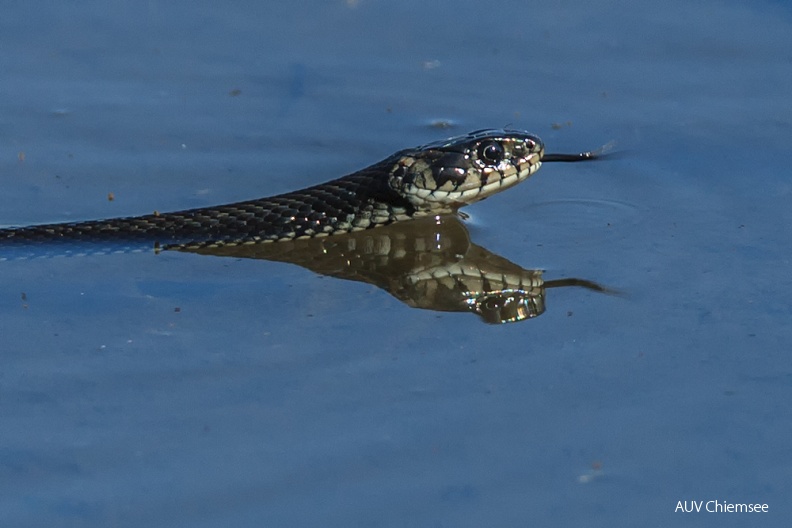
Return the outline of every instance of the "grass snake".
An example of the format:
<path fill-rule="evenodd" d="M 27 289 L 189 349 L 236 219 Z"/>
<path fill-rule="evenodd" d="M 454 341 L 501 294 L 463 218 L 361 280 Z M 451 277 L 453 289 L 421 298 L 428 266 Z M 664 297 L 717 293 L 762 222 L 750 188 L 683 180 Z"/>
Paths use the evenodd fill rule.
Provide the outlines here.
<path fill-rule="evenodd" d="M 536 136 L 520 130 L 476 130 L 468 134 L 400 151 L 373 165 L 338 179 L 304 189 L 275 196 L 225 205 L 134 217 L 0 229 L 0 244 L 85 240 L 147 240 L 162 248 L 185 246 L 198 247 L 284 241 L 349 233 L 411 219 L 454 213 L 461 207 L 474 203 L 515 185 L 535 173 L 544 161 L 575 161 L 593 159 L 600 155 L 599 151 L 576 154 L 545 154 L 543 142 Z"/>

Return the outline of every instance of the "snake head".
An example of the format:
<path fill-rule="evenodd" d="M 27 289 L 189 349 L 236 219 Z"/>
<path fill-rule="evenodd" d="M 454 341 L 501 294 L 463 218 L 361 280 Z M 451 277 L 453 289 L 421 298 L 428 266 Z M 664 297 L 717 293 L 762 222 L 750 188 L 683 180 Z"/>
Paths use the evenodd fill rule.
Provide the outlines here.
<path fill-rule="evenodd" d="M 545 146 L 538 137 L 521 131 L 505 130 L 481 130 L 471 133 L 400 152 L 389 174 L 389 186 L 409 201 L 416 209 L 440 212 L 451 211 L 483 199 L 502 190 L 507 189 L 529 177 L 540 167 Z"/>

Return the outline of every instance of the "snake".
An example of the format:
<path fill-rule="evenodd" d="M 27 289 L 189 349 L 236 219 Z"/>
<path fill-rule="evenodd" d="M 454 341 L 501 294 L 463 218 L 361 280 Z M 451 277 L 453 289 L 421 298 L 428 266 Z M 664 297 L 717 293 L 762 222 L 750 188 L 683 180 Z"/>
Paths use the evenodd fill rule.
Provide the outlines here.
<path fill-rule="evenodd" d="M 575 154 L 546 154 L 543 141 L 537 136 L 526 131 L 503 129 L 485 129 L 399 151 L 377 163 L 340 178 L 300 190 L 269 197 L 216 206 L 122 218 L 36 225 L 0 229 L 0 244 L 63 241 L 153 240 L 156 247 L 236 245 L 286 241 L 329 236 L 359 231 L 424 217 L 456 213 L 459 209 L 514 186 L 534 174 L 545 161 L 581 161 L 599 158 L 603 149 Z"/>

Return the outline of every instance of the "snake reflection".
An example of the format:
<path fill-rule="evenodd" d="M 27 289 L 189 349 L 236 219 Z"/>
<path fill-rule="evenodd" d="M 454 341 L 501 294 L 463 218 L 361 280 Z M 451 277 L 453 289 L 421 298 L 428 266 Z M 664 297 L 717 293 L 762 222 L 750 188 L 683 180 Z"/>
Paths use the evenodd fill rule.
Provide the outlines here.
<path fill-rule="evenodd" d="M 607 288 L 588 280 L 573 278 L 545 281 L 541 270 L 524 268 L 471 242 L 468 230 L 456 216 L 449 215 L 394 224 L 380 228 L 330 237 L 287 241 L 276 244 L 264 243 L 210 247 L 172 247 L 176 250 L 216 256 L 258 259 L 295 264 L 322 275 L 375 285 L 411 307 L 444 312 L 472 312 L 488 323 L 503 323 L 527 320 L 541 315 L 545 310 L 545 297 L 547 289 L 570 286 L 577 286 L 600 292 L 609 292 Z"/>

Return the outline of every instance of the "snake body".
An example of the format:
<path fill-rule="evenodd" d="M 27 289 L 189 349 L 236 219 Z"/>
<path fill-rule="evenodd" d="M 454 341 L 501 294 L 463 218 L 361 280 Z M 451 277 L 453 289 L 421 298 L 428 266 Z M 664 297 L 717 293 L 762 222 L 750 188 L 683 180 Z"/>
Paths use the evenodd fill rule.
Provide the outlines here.
<path fill-rule="evenodd" d="M 297 191 L 270 197 L 224 205 L 175 212 L 114 219 L 0 229 L 0 243 L 87 240 L 141 240 L 152 241 L 165 247 L 187 244 L 218 245 L 284 241 L 333 235 L 362 230 L 410 219 L 449 213 L 519 183 L 538 170 L 545 152 L 540 138 L 525 132 L 510 130 L 481 130 L 442 141 L 400 151 L 373 165 L 338 179 Z"/>

